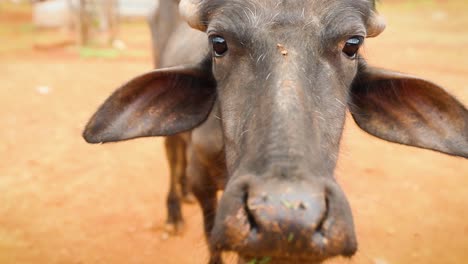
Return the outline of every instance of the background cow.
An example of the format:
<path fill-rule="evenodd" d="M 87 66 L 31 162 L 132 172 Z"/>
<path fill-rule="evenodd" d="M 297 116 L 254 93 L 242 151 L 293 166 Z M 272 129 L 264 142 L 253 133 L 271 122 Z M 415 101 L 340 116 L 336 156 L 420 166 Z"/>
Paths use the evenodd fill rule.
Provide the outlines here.
<path fill-rule="evenodd" d="M 188 133 L 165 137 L 165 146 L 170 172 L 170 185 L 166 203 L 167 207 L 167 213 L 166 230 L 173 234 L 179 234 L 182 230 L 183 224 L 183 220 L 181 208 L 181 201 L 192 202 L 194 198 L 192 197 L 188 183 L 186 172 L 187 168 L 187 146 L 190 136 Z M 151 31 L 153 59 L 154 67 L 158 68 L 164 65 L 170 65 L 172 59 L 162 55 L 166 53 L 168 43 L 170 39 L 177 39 L 181 33 L 175 33 L 176 29 L 180 26 L 184 27 L 183 21 L 179 15 L 178 4 L 178 0 L 170 0 L 168 1 L 160 1 L 158 6 L 150 14 L 148 18 L 148 22 Z M 172 45 L 177 45 L 173 42 Z"/>

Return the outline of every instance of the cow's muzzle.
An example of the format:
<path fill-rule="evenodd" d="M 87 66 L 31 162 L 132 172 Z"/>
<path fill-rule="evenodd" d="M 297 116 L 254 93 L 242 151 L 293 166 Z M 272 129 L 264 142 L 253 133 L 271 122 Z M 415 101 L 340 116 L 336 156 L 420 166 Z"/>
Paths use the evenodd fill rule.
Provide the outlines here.
<path fill-rule="evenodd" d="M 215 251 L 234 251 L 247 261 L 251 259 L 271 258 L 270 263 L 311 263 L 317 263 L 331 257 L 340 255 L 351 256 L 356 252 L 357 246 L 351 212 L 347 201 L 343 193 L 334 180 L 329 178 L 316 178 L 307 181 L 289 182 L 285 180 L 272 180 L 260 179 L 253 181 L 252 176 L 240 178 L 229 183 L 221 201 L 211 239 L 211 245 Z"/>

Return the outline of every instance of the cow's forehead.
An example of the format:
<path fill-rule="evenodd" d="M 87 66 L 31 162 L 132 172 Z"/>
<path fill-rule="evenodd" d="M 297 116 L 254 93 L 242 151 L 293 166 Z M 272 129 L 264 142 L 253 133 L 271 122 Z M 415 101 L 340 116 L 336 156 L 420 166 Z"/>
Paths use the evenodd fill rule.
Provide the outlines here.
<path fill-rule="evenodd" d="M 350 23 L 359 22 L 365 22 L 375 8 L 375 0 L 210 0 L 206 0 L 201 9 L 202 17 L 205 22 L 215 19 L 227 19 L 231 23 L 244 27 L 249 26 L 255 28 L 277 23 L 284 24 L 292 24 L 296 25 L 301 24 L 332 25 L 337 22 L 349 21 Z"/>

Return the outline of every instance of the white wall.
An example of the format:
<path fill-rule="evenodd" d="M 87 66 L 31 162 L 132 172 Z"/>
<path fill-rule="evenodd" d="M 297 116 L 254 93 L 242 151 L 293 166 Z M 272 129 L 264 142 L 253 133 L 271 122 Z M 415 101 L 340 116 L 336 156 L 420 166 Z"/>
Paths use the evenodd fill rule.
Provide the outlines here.
<path fill-rule="evenodd" d="M 157 5 L 159 1 L 157 0 L 119 0 L 119 14 L 124 17 L 132 16 L 132 17 L 136 16 L 137 17 L 147 16 L 154 8 Z M 169 1 L 167 0 L 162 0 L 165 1 Z"/>
<path fill-rule="evenodd" d="M 34 24 L 40 27 L 58 27 L 67 25 L 69 23 L 71 14 L 68 9 L 67 0 L 51 0 L 44 2 L 40 2 L 34 3 L 33 20 Z M 119 0 L 119 15 L 122 17 L 146 17 L 158 4 L 160 0 Z M 72 0 L 74 6 L 79 4 L 79 0 Z"/>

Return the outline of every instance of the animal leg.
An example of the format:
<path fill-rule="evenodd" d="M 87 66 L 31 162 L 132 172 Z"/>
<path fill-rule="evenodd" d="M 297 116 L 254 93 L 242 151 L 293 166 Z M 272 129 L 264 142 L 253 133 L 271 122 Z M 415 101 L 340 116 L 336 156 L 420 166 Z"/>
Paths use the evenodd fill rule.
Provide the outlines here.
<path fill-rule="evenodd" d="M 181 210 L 181 190 L 179 182 L 181 177 L 185 177 L 186 162 L 185 151 L 185 143 L 182 138 L 176 135 L 176 136 L 165 137 L 165 145 L 170 171 L 170 187 L 167 199 L 167 216 L 166 228 L 169 233 L 174 234 L 179 234 L 182 230 L 184 223 Z"/>
<path fill-rule="evenodd" d="M 207 168 L 200 163 L 197 159 L 196 155 L 192 155 L 189 162 L 188 172 L 190 176 L 191 184 L 193 193 L 197 200 L 202 210 L 204 224 L 204 228 L 206 239 L 208 240 L 211 234 L 214 224 L 217 205 L 217 189 L 216 184 L 212 181 Z M 221 255 L 217 252 L 210 251 L 210 257 L 209 264 L 222 264 Z"/>

